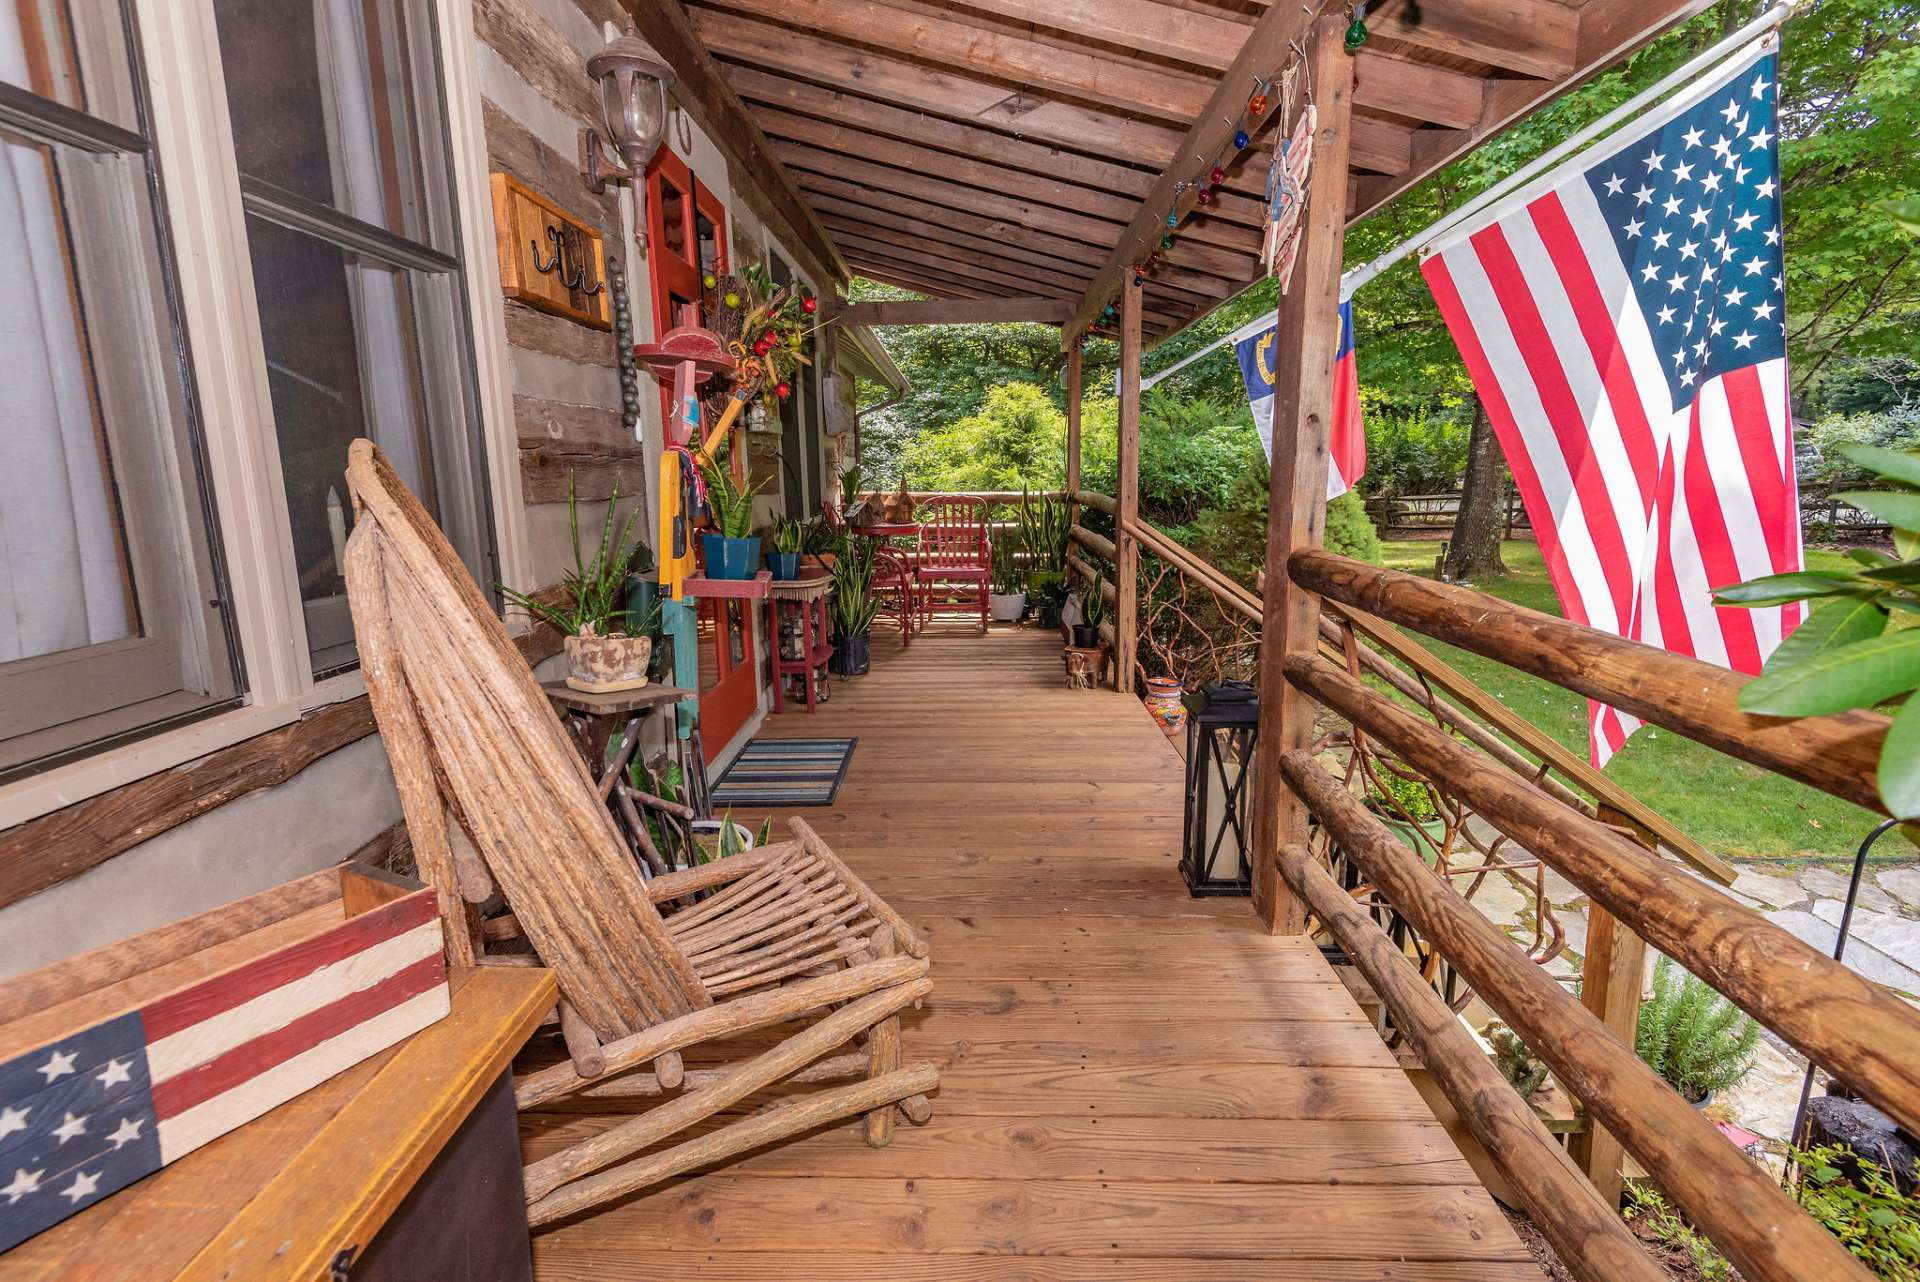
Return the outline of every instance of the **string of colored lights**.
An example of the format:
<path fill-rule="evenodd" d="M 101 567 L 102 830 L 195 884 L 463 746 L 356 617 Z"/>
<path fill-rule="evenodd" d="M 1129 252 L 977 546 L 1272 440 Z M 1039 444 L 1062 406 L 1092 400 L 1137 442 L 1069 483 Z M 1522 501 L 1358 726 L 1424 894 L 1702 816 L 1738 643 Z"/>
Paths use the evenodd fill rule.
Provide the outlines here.
<path fill-rule="evenodd" d="M 1251 144 L 1251 130 L 1265 125 L 1274 84 L 1285 75 L 1284 69 L 1266 77 L 1256 77 L 1255 86 L 1242 111 L 1235 119 L 1228 150 L 1222 151 L 1203 172 L 1191 180 L 1182 179 L 1175 183 L 1158 245 L 1135 262 L 1131 270 L 1131 288 L 1142 288 L 1172 247 L 1186 215 L 1181 210 L 1182 199 L 1189 190 L 1194 193 L 1194 203 L 1187 212 L 1212 205 L 1215 191 L 1226 181 L 1227 169 Z M 1346 5 L 1350 20 L 1344 36 L 1344 47 L 1350 55 L 1357 53 L 1370 35 L 1365 24 L 1366 0 Z M 1074 341 L 1081 342 L 1096 331 L 1112 328 L 1117 320 L 1118 301 L 1109 300 L 1095 319 Z M 1288 69 L 1305 67 L 1305 51 L 1294 43 Z M 1284 133 L 1286 123 L 1283 119 L 1279 127 Z"/>

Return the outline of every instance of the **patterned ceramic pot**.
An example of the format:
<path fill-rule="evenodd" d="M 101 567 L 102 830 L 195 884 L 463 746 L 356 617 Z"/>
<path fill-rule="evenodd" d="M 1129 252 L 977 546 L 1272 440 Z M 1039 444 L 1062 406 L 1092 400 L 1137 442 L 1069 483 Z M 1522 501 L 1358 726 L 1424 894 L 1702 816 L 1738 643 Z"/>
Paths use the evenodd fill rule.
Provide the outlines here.
<path fill-rule="evenodd" d="M 652 641 L 648 636 L 600 635 L 584 635 L 564 637 L 564 648 L 569 668 L 566 684 L 577 690 L 600 693 L 637 688 L 647 684 Z"/>
<path fill-rule="evenodd" d="M 1182 701 L 1183 683 L 1179 678 L 1147 678 L 1147 692 L 1144 702 L 1164 734 L 1171 738 L 1183 733 L 1186 721 L 1187 711 Z"/>

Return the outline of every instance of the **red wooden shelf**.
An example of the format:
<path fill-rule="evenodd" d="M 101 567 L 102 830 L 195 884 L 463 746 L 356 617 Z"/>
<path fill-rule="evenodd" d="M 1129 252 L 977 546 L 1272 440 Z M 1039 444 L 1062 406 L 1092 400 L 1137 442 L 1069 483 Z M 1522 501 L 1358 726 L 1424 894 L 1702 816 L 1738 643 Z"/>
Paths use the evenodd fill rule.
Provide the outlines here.
<path fill-rule="evenodd" d="M 685 579 L 683 591 L 687 595 L 706 598 L 762 599 L 767 596 L 772 581 L 770 571 L 762 569 L 750 580 L 717 579 L 701 576 L 692 576 Z"/>

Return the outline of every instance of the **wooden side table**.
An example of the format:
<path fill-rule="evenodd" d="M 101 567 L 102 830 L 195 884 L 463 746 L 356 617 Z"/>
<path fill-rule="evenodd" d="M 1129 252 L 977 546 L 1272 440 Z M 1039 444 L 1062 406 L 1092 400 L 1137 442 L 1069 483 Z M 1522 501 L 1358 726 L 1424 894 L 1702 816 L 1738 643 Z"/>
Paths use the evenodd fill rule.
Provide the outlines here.
<path fill-rule="evenodd" d="M 396 1046 L 360 1063 L 0 1256 L 3 1282 L 221 1282 L 319 1282 L 338 1264 L 344 1276 L 378 1282 L 431 1277 L 438 1282 L 495 1282 L 532 1279 L 510 1066 L 513 1057 L 556 1001 L 552 972 L 531 967 L 455 971 L 451 1014 Z"/>
<path fill-rule="evenodd" d="M 770 585 L 768 597 L 768 634 L 772 651 L 773 694 L 772 710 L 776 715 L 783 711 L 785 676 L 795 675 L 801 679 L 805 707 L 812 714 L 819 700 L 815 673 L 825 666 L 832 654 L 827 608 L 833 581 L 829 575 L 823 574 L 796 580 L 775 581 Z M 781 616 L 783 609 L 798 616 L 802 652 L 798 658 L 786 658 L 781 642 Z"/>
<path fill-rule="evenodd" d="M 687 821 L 697 816 L 698 807 L 669 802 L 634 789 L 627 779 L 627 767 L 639 743 L 644 718 L 663 709 L 672 709 L 693 693 L 677 686 L 651 684 L 630 690 L 601 693 L 577 691 L 562 681 L 545 682 L 542 688 L 562 715 L 595 777 L 602 802 L 612 801 L 629 844 L 654 876 L 670 871 L 669 864 L 655 844 L 637 802 Z M 669 733 L 668 741 L 680 749 L 680 762 L 689 797 L 697 800 L 705 795 L 704 771 L 688 741 Z M 611 760 L 607 751 L 617 732 L 621 738 Z"/>

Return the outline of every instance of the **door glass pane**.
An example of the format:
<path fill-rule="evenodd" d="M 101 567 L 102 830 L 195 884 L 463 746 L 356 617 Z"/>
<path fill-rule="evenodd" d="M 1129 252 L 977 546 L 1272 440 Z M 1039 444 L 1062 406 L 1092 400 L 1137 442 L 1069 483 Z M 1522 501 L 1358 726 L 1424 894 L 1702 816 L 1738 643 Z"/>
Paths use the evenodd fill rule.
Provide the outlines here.
<path fill-rule="evenodd" d="M 118 0 L 0 0 L 0 80 L 125 129 L 138 129 L 139 123 Z"/>
<path fill-rule="evenodd" d="M 353 659 L 351 621 L 346 610 L 340 557 L 352 518 L 343 474 L 349 443 L 362 435 L 375 441 L 430 511 L 444 511 L 432 429 L 435 419 L 459 413 L 458 361 L 426 357 L 435 335 L 452 335 L 451 294 L 434 286 L 438 274 L 408 272 L 255 216 L 248 218 L 248 234 L 301 596 L 307 615 L 309 646 L 317 672 L 339 666 Z M 478 580 L 486 582 L 484 565 L 469 565 Z"/>
<path fill-rule="evenodd" d="M 695 261 L 694 254 L 690 248 L 690 238 L 687 223 L 688 195 L 662 176 L 659 185 L 659 203 L 662 233 L 663 249 L 684 261 L 691 263 Z"/>
<path fill-rule="evenodd" d="M 404 0 L 215 0 L 236 155 L 241 172 L 421 243 L 446 247 L 449 231 L 428 193 L 444 186 L 444 149 L 440 144 L 440 114 L 426 4 Z"/>

